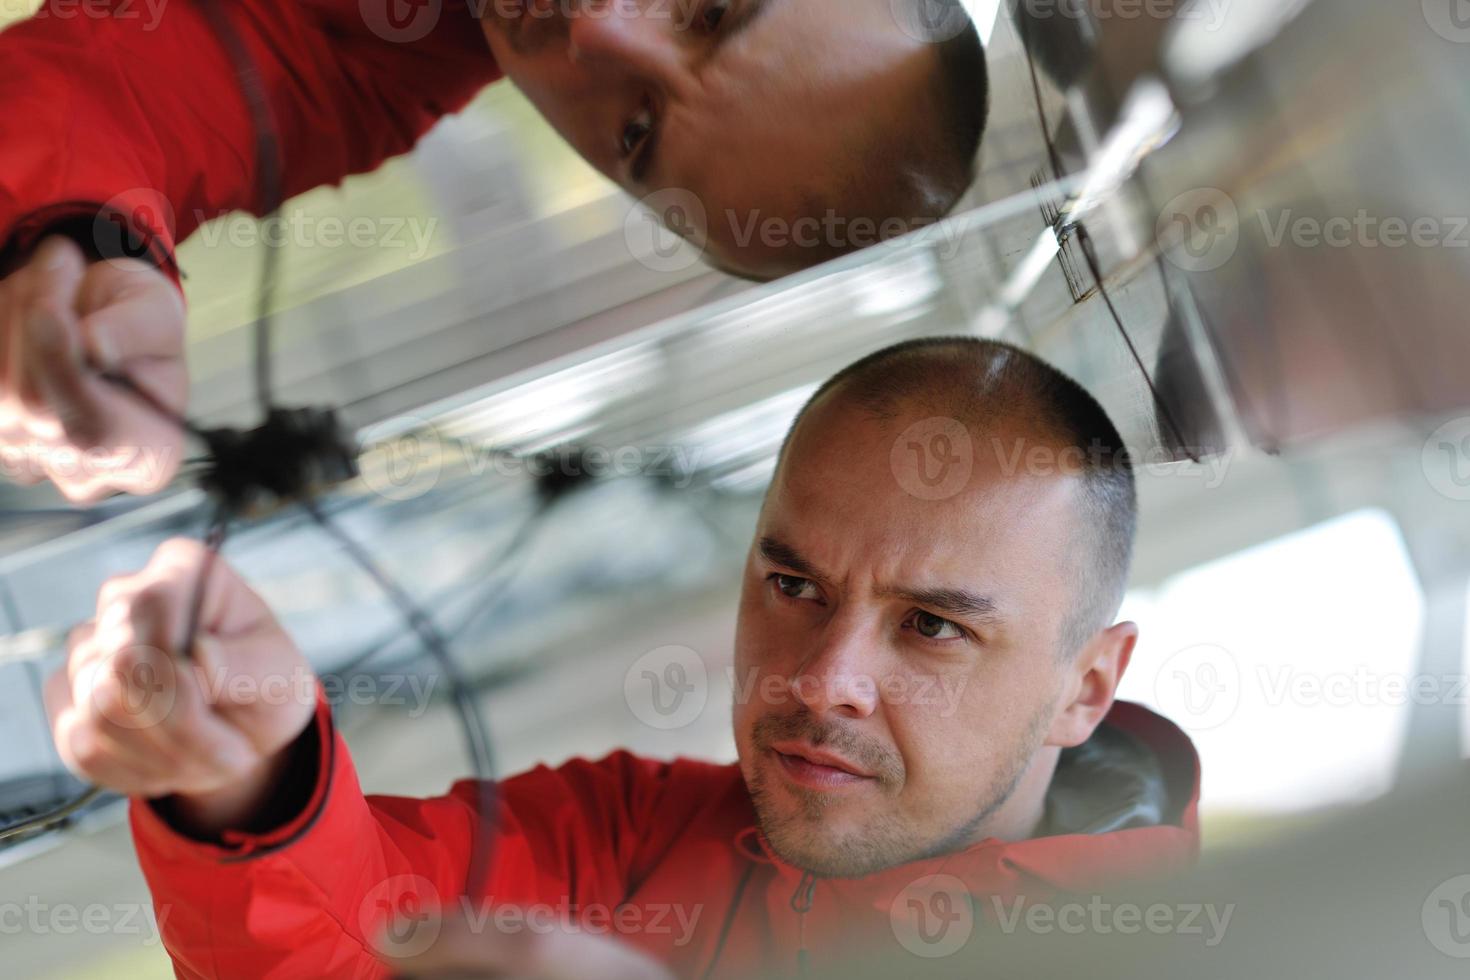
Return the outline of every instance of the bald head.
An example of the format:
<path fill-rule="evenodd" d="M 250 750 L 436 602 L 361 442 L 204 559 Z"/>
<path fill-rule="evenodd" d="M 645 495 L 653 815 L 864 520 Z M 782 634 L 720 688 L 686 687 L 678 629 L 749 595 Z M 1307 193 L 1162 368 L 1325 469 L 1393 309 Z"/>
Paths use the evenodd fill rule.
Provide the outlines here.
<path fill-rule="evenodd" d="M 1118 610 L 1128 578 L 1136 523 L 1136 492 L 1131 462 L 1118 432 L 1100 405 L 1076 382 L 1029 353 L 1006 343 L 952 336 L 909 341 L 876 352 L 844 368 L 825 383 L 801 410 L 787 435 L 779 466 L 798 431 L 831 417 L 827 407 L 855 410 L 881 421 L 920 417 L 950 418 L 968 428 L 975 445 L 1004 456 L 1014 444 L 1010 468 L 1026 472 L 1030 458 L 1020 447 L 1045 447 L 1044 458 L 1058 477 L 1077 481 L 1075 561 L 1072 573 L 1076 602 L 1062 635 L 1063 653 L 1070 655 L 1097 631 L 1109 625 Z"/>

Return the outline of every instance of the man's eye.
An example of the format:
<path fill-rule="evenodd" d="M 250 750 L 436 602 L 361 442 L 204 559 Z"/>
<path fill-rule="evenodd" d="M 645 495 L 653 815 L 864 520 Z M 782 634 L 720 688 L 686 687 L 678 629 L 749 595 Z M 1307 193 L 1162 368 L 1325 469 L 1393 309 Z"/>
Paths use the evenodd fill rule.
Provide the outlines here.
<path fill-rule="evenodd" d="M 808 597 L 808 590 L 812 589 L 812 583 L 808 579 L 778 573 L 771 576 L 777 588 L 785 597 L 796 599 Z"/>
<path fill-rule="evenodd" d="M 914 630 L 927 639 L 953 639 L 962 637 L 963 633 L 959 627 L 952 622 L 930 613 L 920 610 L 915 613 L 910 621 Z"/>
<path fill-rule="evenodd" d="M 626 124 L 621 137 L 621 149 L 624 156 L 631 156 L 646 139 L 652 131 L 653 123 L 652 111 L 645 107 L 631 120 Z"/>
<path fill-rule="evenodd" d="M 708 32 L 714 32 L 718 30 L 731 6 L 731 0 L 712 0 L 705 7 L 700 16 L 701 27 Z"/>

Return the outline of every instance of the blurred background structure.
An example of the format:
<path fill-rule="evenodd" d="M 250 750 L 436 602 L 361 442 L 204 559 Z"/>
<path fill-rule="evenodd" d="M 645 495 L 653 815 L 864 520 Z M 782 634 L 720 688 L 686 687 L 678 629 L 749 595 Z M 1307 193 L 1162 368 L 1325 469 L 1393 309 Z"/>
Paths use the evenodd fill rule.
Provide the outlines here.
<path fill-rule="evenodd" d="M 1022 344 L 1074 375 L 1109 408 L 1140 464 L 1142 533 L 1125 612 L 1143 632 L 1122 696 L 1155 706 L 1192 734 L 1203 756 L 1206 856 L 1217 861 L 1318 826 L 1331 813 L 1425 786 L 1470 756 L 1470 334 L 1464 323 L 1470 268 L 1470 25 L 1451 0 L 1404 9 L 1370 0 L 1197 2 L 1140 52 L 1112 4 L 972 2 L 991 61 L 993 112 L 971 205 L 941 226 L 763 287 L 710 272 L 565 148 L 510 86 L 496 85 L 382 171 L 290 201 L 275 229 L 240 215 L 207 225 L 179 250 L 190 305 L 192 414 L 212 424 L 250 419 L 250 332 L 262 233 L 285 236 L 275 365 L 283 403 L 341 405 L 367 446 L 363 477 L 324 503 L 455 637 L 454 653 L 478 685 L 504 772 L 613 749 L 733 759 L 727 678 L 740 567 L 776 448 L 797 407 L 826 376 L 864 353 L 911 336 L 972 331 Z M 286 512 L 238 529 L 225 554 L 267 598 L 318 669 L 340 680 L 341 719 L 369 792 L 435 794 L 466 771 L 442 679 L 371 584 L 305 517 Z M 39 691 L 69 625 L 87 617 L 104 578 L 140 567 L 163 537 L 199 533 L 207 518 L 201 495 L 184 483 L 162 496 L 72 511 L 44 489 L 0 488 L 0 824 L 74 793 L 51 747 Z M 0 846 L 0 901 L 114 910 L 108 929 L 3 929 L 7 974 L 19 977 L 165 977 L 168 963 L 152 928 L 121 929 L 117 910 L 147 906 L 117 800 L 105 800 L 63 831 Z M 653 725 L 625 684 L 642 659 L 672 646 L 690 649 L 705 666 L 700 713 L 677 728 Z"/>

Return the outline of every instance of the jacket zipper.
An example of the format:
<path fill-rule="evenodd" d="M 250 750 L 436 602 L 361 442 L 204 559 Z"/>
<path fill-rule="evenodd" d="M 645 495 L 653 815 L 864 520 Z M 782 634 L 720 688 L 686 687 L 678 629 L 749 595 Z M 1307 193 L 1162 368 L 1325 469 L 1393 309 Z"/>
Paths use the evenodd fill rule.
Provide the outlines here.
<path fill-rule="evenodd" d="M 799 976 L 804 977 L 808 975 L 809 959 L 805 936 L 805 927 L 806 913 L 812 908 L 816 878 L 816 874 L 805 870 L 790 900 L 791 908 L 798 914 L 798 937 L 797 966 Z"/>

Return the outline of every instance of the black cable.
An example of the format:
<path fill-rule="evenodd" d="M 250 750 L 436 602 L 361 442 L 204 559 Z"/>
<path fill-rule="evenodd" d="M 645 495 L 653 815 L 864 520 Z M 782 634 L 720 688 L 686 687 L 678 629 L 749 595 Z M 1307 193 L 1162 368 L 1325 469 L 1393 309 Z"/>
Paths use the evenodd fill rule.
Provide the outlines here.
<path fill-rule="evenodd" d="M 46 828 L 65 820 L 91 803 L 103 794 L 104 790 L 96 786 L 88 786 L 82 793 L 52 809 L 9 825 L 0 829 L 0 842 Z"/>
<path fill-rule="evenodd" d="M 141 386 L 129 376 L 113 371 L 101 372 L 100 377 L 132 395 L 161 417 L 186 433 L 206 441 L 209 435 L 204 429 L 162 403 L 154 394 Z"/>
<path fill-rule="evenodd" d="M 1020 38 L 1026 57 L 1038 118 L 1047 152 L 1048 161 L 1052 169 L 1052 180 L 1060 179 L 1062 172 L 1060 157 L 1054 142 L 1042 94 L 1030 37 L 1029 22 L 1025 17 L 1020 17 Z"/>
<path fill-rule="evenodd" d="M 505 571 L 521 554 L 534 533 L 552 509 L 551 504 L 544 504 L 524 520 L 511 540 L 497 552 L 491 561 L 480 563 L 494 571 L 502 571 L 501 575 L 485 584 L 478 592 L 472 593 L 466 603 L 471 608 L 465 618 L 444 632 L 445 639 L 452 641 L 463 635 L 473 624 L 494 611 L 513 579 L 513 575 Z M 335 674 L 344 675 L 357 670 L 392 647 L 400 640 L 395 636 L 372 646 L 335 670 Z M 454 599 L 445 599 L 445 605 Z"/>
<path fill-rule="evenodd" d="M 303 501 L 301 505 L 316 524 L 339 543 L 352 559 L 377 585 L 399 611 L 409 628 L 417 634 L 423 647 L 443 665 L 456 688 L 467 687 L 448 649 L 448 642 L 438 627 L 394 578 L 373 559 L 360 544 L 333 521 L 312 501 Z M 466 726 L 465 736 L 468 752 L 477 771 L 493 771 L 483 720 L 477 709 L 465 715 L 475 723 Z"/>
<path fill-rule="evenodd" d="M 251 118 L 255 139 L 257 187 L 261 194 L 257 205 L 265 223 L 278 216 L 283 202 L 282 162 L 275 118 L 257 66 L 229 20 L 229 16 L 218 0 L 206 0 L 200 7 L 231 63 Z M 256 396 L 262 415 L 268 415 L 273 407 L 271 367 L 272 315 L 281 242 L 267 234 L 264 238 L 266 248 L 258 288 L 257 315 L 254 331 Z"/>
<path fill-rule="evenodd" d="M 1113 321 L 1142 377 L 1163 422 L 1167 425 L 1173 435 L 1174 445 L 1183 450 L 1192 463 L 1199 463 L 1201 459 L 1197 448 L 1186 444 L 1179 426 L 1170 407 L 1162 398 L 1104 283 L 1101 267 L 1091 238 L 1084 225 L 1078 222 L 1075 229 L 1078 241 L 1098 292 L 1103 299 Z"/>
<path fill-rule="evenodd" d="M 191 598 L 179 653 L 184 659 L 192 659 L 199 628 L 208 583 L 215 561 L 228 533 L 229 513 L 227 505 L 220 503 L 216 508 L 205 537 L 206 552 Z"/>
<path fill-rule="evenodd" d="M 1163 423 L 1167 425 L 1173 434 L 1175 444 L 1186 452 L 1193 463 L 1201 462 L 1196 448 L 1185 445 L 1181 430 L 1169 405 L 1161 398 L 1156 385 L 1105 286 L 1100 264 L 1092 240 L 1085 227 L 1079 222 L 1075 227 L 1075 233 L 1097 290 L 1104 301 L 1111 317 L 1144 381 L 1159 412 Z M 1060 156 L 1053 138 L 1042 95 L 1026 18 L 1020 18 L 1021 38 L 1026 57 L 1035 103 L 1049 162 L 1055 179 L 1059 179 L 1062 171 Z"/>
<path fill-rule="evenodd" d="M 361 545 L 324 514 L 314 501 L 306 500 L 300 504 L 322 530 L 335 539 L 399 610 L 408 626 L 418 635 L 423 646 L 437 661 L 450 682 L 450 688 L 476 778 L 477 803 L 479 811 L 479 832 L 473 836 L 464 892 L 467 897 L 474 901 L 483 893 L 488 882 L 493 846 L 493 826 L 496 818 L 497 794 L 493 756 L 487 727 L 472 689 L 451 654 L 445 637 L 396 580 L 377 564 Z"/>

